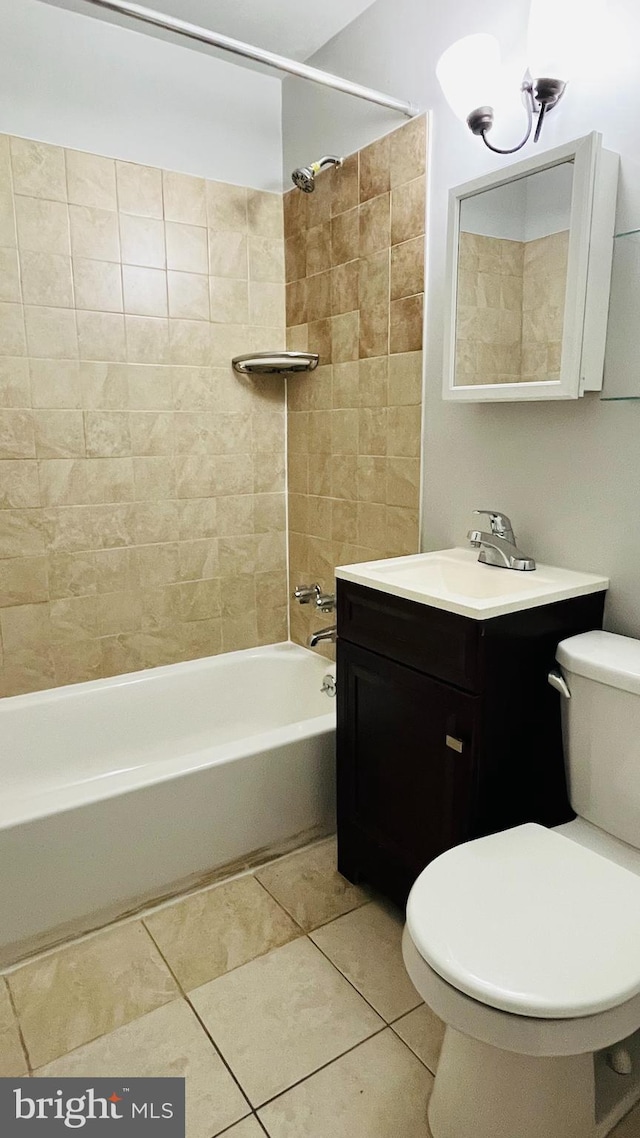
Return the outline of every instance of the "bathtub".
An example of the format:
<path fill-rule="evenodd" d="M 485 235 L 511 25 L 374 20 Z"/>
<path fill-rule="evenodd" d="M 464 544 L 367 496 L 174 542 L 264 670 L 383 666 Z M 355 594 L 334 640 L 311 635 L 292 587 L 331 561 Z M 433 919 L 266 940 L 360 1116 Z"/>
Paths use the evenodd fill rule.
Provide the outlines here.
<path fill-rule="evenodd" d="M 154 901 L 231 873 L 332 831 L 334 824 L 335 778 L 334 767 L 335 702 L 321 690 L 327 661 L 293 644 L 281 644 L 0 700 L 1 779 L 0 822 L 0 966 L 104 924 Z"/>

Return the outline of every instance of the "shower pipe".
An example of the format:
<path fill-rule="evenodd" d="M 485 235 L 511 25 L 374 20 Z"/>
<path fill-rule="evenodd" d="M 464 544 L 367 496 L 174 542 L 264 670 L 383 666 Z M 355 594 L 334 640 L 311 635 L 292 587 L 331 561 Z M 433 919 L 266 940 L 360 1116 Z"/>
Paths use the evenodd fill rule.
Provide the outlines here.
<path fill-rule="evenodd" d="M 244 42 L 125 0 L 83 0 L 93 7 L 107 10 L 206 44 L 298 77 L 382 106 L 411 118 L 418 116 L 421 112 L 417 106 L 394 98 L 378 91 Z"/>

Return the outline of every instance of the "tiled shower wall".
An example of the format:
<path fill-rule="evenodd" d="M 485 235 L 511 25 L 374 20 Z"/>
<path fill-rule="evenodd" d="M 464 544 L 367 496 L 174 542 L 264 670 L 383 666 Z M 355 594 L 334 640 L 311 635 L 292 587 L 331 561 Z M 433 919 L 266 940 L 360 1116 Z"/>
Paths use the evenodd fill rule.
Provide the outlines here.
<path fill-rule="evenodd" d="M 335 565 L 417 552 L 419 539 L 419 511 L 426 166 L 426 117 L 420 117 L 347 158 L 342 168 L 321 172 L 311 196 L 294 189 L 284 195 L 288 347 L 319 352 L 321 366 L 313 373 L 288 380 L 288 451 L 290 584 L 317 581 L 333 592 Z M 304 643 L 311 630 L 334 620 L 291 602 L 291 638 Z"/>
<path fill-rule="evenodd" d="M 284 273 L 282 197 L 0 135 L 0 696 L 286 639 L 285 414 L 283 381 L 246 384 L 230 371 L 231 355 L 281 346 L 284 336 Z"/>

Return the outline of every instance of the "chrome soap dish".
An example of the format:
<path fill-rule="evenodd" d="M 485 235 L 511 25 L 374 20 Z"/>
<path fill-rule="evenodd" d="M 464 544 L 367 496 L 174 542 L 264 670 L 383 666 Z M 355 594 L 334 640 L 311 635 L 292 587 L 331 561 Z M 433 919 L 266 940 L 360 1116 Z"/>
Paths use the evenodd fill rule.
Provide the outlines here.
<path fill-rule="evenodd" d="M 232 366 L 237 373 L 244 375 L 262 375 L 288 373 L 310 372 L 317 368 L 319 361 L 319 354 L 297 351 L 284 351 L 280 352 L 264 352 L 235 357 L 232 361 Z"/>

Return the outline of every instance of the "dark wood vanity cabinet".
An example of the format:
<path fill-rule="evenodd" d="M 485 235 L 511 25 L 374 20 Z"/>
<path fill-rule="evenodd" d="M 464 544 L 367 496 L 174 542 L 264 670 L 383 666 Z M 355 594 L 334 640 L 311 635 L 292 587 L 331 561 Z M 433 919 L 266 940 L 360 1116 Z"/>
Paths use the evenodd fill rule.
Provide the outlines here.
<path fill-rule="evenodd" d="M 428 862 L 455 844 L 530 820 L 553 826 L 571 818 L 564 775 L 559 696 L 546 682 L 560 639 L 602 626 L 604 591 L 481 621 L 338 580 L 338 694 L 337 698 L 338 830 L 339 870 L 350 880 L 368 882 L 402 905 L 414 880 Z"/>

